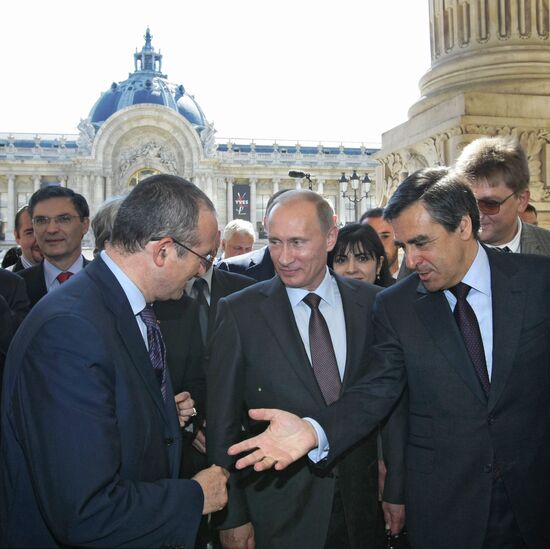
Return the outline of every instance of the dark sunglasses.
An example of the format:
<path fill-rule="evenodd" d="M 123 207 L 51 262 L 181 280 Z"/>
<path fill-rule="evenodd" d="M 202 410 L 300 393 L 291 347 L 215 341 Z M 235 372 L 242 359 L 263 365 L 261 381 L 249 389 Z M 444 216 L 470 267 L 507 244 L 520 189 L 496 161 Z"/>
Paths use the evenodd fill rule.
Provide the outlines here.
<path fill-rule="evenodd" d="M 501 205 L 517 193 L 514 192 L 501 201 L 481 199 L 477 200 L 478 207 L 481 213 L 488 215 L 494 215 L 499 213 Z"/>

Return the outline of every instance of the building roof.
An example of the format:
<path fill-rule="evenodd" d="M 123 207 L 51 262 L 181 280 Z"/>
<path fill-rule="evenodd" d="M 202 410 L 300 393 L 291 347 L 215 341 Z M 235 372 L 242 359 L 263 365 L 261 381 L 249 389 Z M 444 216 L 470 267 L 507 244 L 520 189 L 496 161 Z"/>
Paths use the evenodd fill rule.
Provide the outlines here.
<path fill-rule="evenodd" d="M 167 75 L 162 73 L 162 54 L 154 49 L 152 45 L 152 36 L 148 27 L 144 36 L 145 44 L 140 52 L 136 51 L 134 55 L 134 72 L 129 74 L 128 79 L 118 82 L 113 82 L 108 90 L 102 93 L 90 112 L 89 117 L 91 123 L 96 130 L 111 116 L 119 110 L 132 105 L 143 104 L 154 104 L 163 105 L 177 112 L 190 122 L 195 129 L 199 132 L 207 126 L 206 119 L 202 110 L 192 95 L 188 94 L 182 84 L 174 84 L 167 81 Z"/>

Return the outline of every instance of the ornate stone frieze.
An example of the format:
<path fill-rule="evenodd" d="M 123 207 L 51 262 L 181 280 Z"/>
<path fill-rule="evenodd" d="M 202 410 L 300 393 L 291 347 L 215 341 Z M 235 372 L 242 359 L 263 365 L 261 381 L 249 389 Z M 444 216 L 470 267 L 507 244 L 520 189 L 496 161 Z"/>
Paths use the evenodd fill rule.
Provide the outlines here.
<path fill-rule="evenodd" d="M 168 150 L 166 146 L 151 140 L 126 149 L 121 151 L 119 158 L 119 166 L 118 171 L 119 179 L 122 179 L 125 175 L 129 173 L 134 166 L 143 165 L 149 162 L 152 167 L 161 166 L 164 172 L 174 174 L 178 174 L 176 158 L 172 151 Z"/>

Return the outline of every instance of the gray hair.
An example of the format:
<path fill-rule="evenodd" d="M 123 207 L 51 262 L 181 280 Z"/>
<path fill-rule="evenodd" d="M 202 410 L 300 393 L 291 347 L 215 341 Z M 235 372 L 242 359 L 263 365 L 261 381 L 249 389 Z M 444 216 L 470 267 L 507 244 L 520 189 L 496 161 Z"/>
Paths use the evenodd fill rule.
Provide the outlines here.
<path fill-rule="evenodd" d="M 105 242 L 111 240 L 111 236 L 115 219 L 119 208 L 124 199 L 124 196 L 116 196 L 107 200 L 102 204 L 91 222 L 92 230 L 94 235 L 96 252 L 101 252 L 105 247 Z"/>
<path fill-rule="evenodd" d="M 224 229 L 223 234 L 223 240 L 227 241 L 231 239 L 235 234 L 242 234 L 251 236 L 253 239 L 253 243 L 255 240 L 255 233 L 254 228 L 251 222 L 241 219 L 234 219 L 227 224 Z"/>
<path fill-rule="evenodd" d="M 148 242 L 167 236 L 171 236 L 190 247 L 197 245 L 200 240 L 197 230 L 199 211 L 203 207 L 215 214 L 215 207 L 205 193 L 192 183 L 180 177 L 166 174 L 157 174 L 149 177 L 138 183 L 122 203 L 116 216 L 112 233 L 111 244 L 128 253 L 136 253 L 144 249 Z M 182 256 L 188 252 L 177 245 L 177 255 Z"/>

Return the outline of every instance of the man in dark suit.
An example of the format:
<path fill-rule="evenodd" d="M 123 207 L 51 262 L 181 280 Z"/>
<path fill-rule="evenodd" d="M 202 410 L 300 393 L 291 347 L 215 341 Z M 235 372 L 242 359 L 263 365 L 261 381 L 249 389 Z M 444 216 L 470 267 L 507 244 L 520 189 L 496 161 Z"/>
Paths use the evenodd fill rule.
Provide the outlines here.
<path fill-rule="evenodd" d="M 254 280 L 238 274 L 217 270 L 211 267 L 205 274 L 193 278 L 186 284 L 186 293 L 179 300 L 156 301 L 154 307 L 167 349 L 167 362 L 172 378 L 174 392 L 182 410 L 190 407 L 184 404 L 185 394 L 192 400 L 193 420 L 193 434 L 190 438 L 200 455 L 192 451 L 184 453 L 181 472 L 187 476 L 206 465 L 205 450 L 205 438 L 203 428 L 205 413 L 206 390 L 203 363 L 205 350 L 214 325 L 218 301 L 222 298 L 253 284 Z M 197 299 L 197 294 L 193 292 L 193 283 L 198 279 L 204 280 L 207 288 L 205 297 L 206 311 L 205 334 L 201 325 L 201 304 Z M 191 418 L 182 414 L 182 424 L 187 424 Z M 215 256 L 216 245 L 211 255 Z"/>
<path fill-rule="evenodd" d="M 36 191 L 30 198 L 28 209 L 33 225 L 35 237 L 45 260 L 39 264 L 19 272 L 26 282 L 27 290 L 32 307 L 47 293 L 57 288 L 72 276 L 80 271 L 89 262 L 83 257 L 81 245 L 82 240 L 89 227 L 89 208 L 85 198 L 71 189 L 59 186 L 47 186 Z"/>
<path fill-rule="evenodd" d="M 377 288 L 371 285 L 333 275 L 326 267 L 327 254 L 335 244 L 337 233 L 332 208 L 319 194 L 305 190 L 286 193 L 273 203 L 267 222 L 271 253 L 278 275 L 271 280 L 259 283 L 220 301 L 207 369 L 207 449 L 210 462 L 233 466 L 226 448 L 242 437 L 241 424 L 249 435 L 262 427 L 249 422 L 243 413 L 247 406 L 283 406 L 299 414 L 313 415 L 339 395 L 340 387 L 347 387 L 363 375 L 373 336 L 370 314 Z M 223 547 L 249 547 L 255 541 L 257 547 L 283 548 L 324 547 L 347 548 L 374 547 L 377 534 L 377 463 L 376 434 L 358 444 L 327 471 L 315 471 L 304 458 L 284 473 L 252 476 L 232 475 L 228 510 L 217 517 Z M 316 349 L 317 336 L 311 332 L 310 319 L 320 313 L 324 319 L 327 339 L 332 354 L 331 374 L 337 389 L 330 399 L 327 395 Z M 304 300 L 309 295 L 321 300 L 314 316 Z"/>
<path fill-rule="evenodd" d="M 456 169 L 466 177 L 471 185 L 479 207 L 481 227 L 480 240 L 487 245 L 516 253 L 526 253 L 550 256 L 550 231 L 521 221 L 519 216 L 528 206 L 530 197 L 529 184 L 530 177 L 528 159 L 524 149 L 517 139 L 510 137 L 499 136 L 478 138 L 464 148 L 456 163 Z"/>
<path fill-rule="evenodd" d="M 29 310 L 29 304 L 24 281 L 18 276 L 0 268 L 0 382 L 2 377 L 6 354 L 10 343 L 19 325 Z"/>
<path fill-rule="evenodd" d="M 259 448 L 237 465 L 253 464 L 259 470 L 273 466 L 280 470 L 314 446 L 324 447 L 324 435 L 329 439 L 328 462 L 365 434 L 393 403 L 407 384 L 409 401 L 404 420 L 393 433 L 405 448 L 407 523 L 413 548 L 495 549 L 523 547 L 541 549 L 550 546 L 548 519 L 550 512 L 550 408 L 548 396 L 550 343 L 550 259 L 541 256 L 499 253 L 478 244 L 479 214 L 473 192 L 460 176 L 450 174 L 434 184 L 413 174 L 400 185 L 386 207 L 386 216 L 392 221 L 397 241 L 405 247 L 408 266 L 417 272 L 377 296 L 375 312 L 377 354 L 373 372 L 349 391 L 329 409 L 312 416 L 324 428 L 316 431 L 309 422 L 278 411 L 257 411 L 250 414 L 256 419 L 272 419 L 270 430 L 233 448 L 230 452 Z"/>
<path fill-rule="evenodd" d="M 174 392 L 178 407 L 181 426 L 186 428 L 182 431 L 183 439 L 183 448 L 180 472 L 181 478 L 188 478 L 207 466 L 206 453 L 205 421 L 206 409 L 206 386 L 203 364 L 204 352 L 213 329 L 218 300 L 256 282 L 252 279 L 235 273 L 217 270 L 211 267 L 201 276 L 194 277 L 186 284 L 186 293 L 178 300 L 156 301 L 154 307 L 167 349 L 167 363 L 172 377 Z M 196 542 L 195 549 L 206 548 L 217 539 L 217 532 L 210 525 L 209 517 L 203 517 Z M 197 280 L 204 285 L 199 296 L 196 289 Z M 215 256 L 219 243 L 219 237 L 210 255 Z"/>
<path fill-rule="evenodd" d="M 6 365 L 1 421 L 3 437 L 0 458 L 0 543 L 2 547 L 116 546 L 137 547 L 192 547 L 201 515 L 222 508 L 226 500 L 226 472 L 217 466 L 200 472 L 191 480 L 178 479 L 181 438 L 170 378 L 164 359 L 164 346 L 150 305 L 151 301 L 180 298 L 187 279 L 204 270 L 212 259 L 205 256 L 212 247 L 217 228 L 212 203 L 195 185 L 175 176 L 157 175 L 140 182 L 127 197 L 117 213 L 111 241 L 104 252 L 78 276 L 39 302 L 25 320 L 12 343 Z"/>
<path fill-rule="evenodd" d="M 249 253 L 222 260 L 216 265 L 216 269 L 244 275 L 258 281 L 268 280 L 274 276 L 275 272 L 268 246 L 264 246 Z"/>
<path fill-rule="evenodd" d="M 17 243 L 21 249 L 21 255 L 10 270 L 17 272 L 38 264 L 42 261 L 43 257 L 42 253 L 36 241 L 33 227 L 31 217 L 28 211 L 28 206 L 26 205 L 19 209 L 15 216 L 14 235 Z"/>

